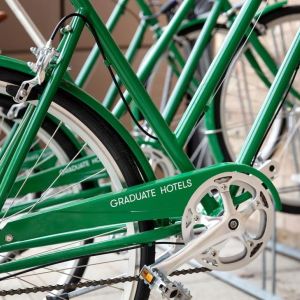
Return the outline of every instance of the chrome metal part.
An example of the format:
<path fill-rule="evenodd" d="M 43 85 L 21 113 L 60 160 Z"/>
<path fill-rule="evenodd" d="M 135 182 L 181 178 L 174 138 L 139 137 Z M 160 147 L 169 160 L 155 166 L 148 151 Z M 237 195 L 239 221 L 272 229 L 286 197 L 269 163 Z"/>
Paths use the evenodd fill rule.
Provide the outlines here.
<path fill-rule="evenodd" d="M 10 120 L 16 119 L 18 116 L 21 110 L 27 106 L 27 103 L 17 103 L 19 104 L 14 104 L 12 105 L 7 113 L 6 117 Z"/>
<path fill-rule="evenodd" d="M 39 48 L 31 47 L 31 51 L 37 58 L 36 63 L 29 62 L 28 65 L 31 69 L 36 75 L 33 79 L 22 82 L 22 83 L 15 97 L 13 98 L 15 102 L 20 103 L 24 103 L 27 99 L 33 87 L 37 86 L 42 84 L 45 78 L 47 69 L 54 58 L 59 56 L 59 54 L 53 46 L 52 48 L 52 43 L 50 39 L 44 47 Z"/>
<path fill-rule="evenodd" d="M 171 176 L 172 176 L 178 173 L 177 172 L 173 164 L 169 158 L 160 150 L 156 149 L 153 147 L 146 145 L 142 147 L 142 149 L 146 156 L 149 160 L 151 166 L 154 171 L 162 172 L 164 177 Z"/>
<path fill-rule="evenodd" d="M 163 298 L 169 299 L 184 300 L 188 300 L 192 298 L 191 294 L 190 293 L 187 289 L 185 289 L 181 283 L 175 281 L 173 282 L 168 279 L 165 275 L 157 270 L 147 266 L 144 266 L 141 271 L 140 276 L 143 279 L 145 283 L 149 285 L 150 289 L 158 289 L 160 293 L 161 293 Z"/>
<path fill-rule="evenodd" d="M 274 206 L 268 191 L 265 188 L 262 181 L 254 176 L 236 172 L 228 172 L 220 174 L 209 179 L 200 186 L 191 197 L 184 211 L 182 219 L 182 235 L 186 245 L 180 250 L 163 261 L 161 261 L 153 266 L 165 275 L 169 274 L 178 267 L 194 258 L 203 266 L 213 270 L 226 271 L 238 269 L 248 264 L 260 254 L 266 245 L 271 236 L 274 220 L 273 214 L 274 210 Z M 210 198 L 213 201 L 221 202 L 224 209 L 218 216 L 209 216 L 205 210 L 205 201 Z"/>
<path fill-rule="evenodd" d="M 12 242 L 14 238 L 13 239 L 13 235 L 9 234 L 8 233 L 5 237 L 5 241 L 9 243 L 10 242 Z"/>
<path fill-rule="evenodd" d="M 268 160 L 264 162 L 259 166 L 257 168 L 269 178 L 272 179 L 276 178 L 278 174 L 279 170 L 279 163 L 274 160 Z"/>

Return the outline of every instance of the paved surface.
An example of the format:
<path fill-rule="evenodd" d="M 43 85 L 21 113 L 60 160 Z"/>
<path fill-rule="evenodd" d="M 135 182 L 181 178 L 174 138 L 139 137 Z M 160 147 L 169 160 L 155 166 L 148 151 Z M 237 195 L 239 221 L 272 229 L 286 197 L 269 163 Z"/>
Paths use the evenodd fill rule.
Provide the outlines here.
<path fill-rule="evenodd" d="M 210 300 L 218 299 L 243 300 L 258 299 L 245 293 L 240 290 L 222 282 L 207 274 L 194 274 L 187 277 L 176 277 L 188 288 L 192 291 L 193 299 Z M 277 299 L 296 300 L 300 300 L 300 262 L 283 256 L 284 255 L 277 255 L 276 292 Z M 259 257 L 257 260 L 245 268 L 237 272 L 223 273 L 224 276 L 230 276 L 230 281 L 233 283 L 231 275 L 239 275 L 238 280 L 240 282 L 244 280 L 244 286 L 250 287 L 250 290 L 255 291 L 261 289 L 262 285 L 262 257 Z M 267 268 L 266 286 L 270 296 L 272 296 L 271 290 L 272 286 L 272 260 L 271 253 L 267 252 L 266 256 Z M 150 298 L 153 299 L 161 299 L 156 295 Z M 266 294 L 260 299 L 267 299 Z"/>
<path fill-rule="evenodd" d="M 220 299 L 221 300 L 248 300 L 256 298 L 215 278 L 208 274 L 201 273 L 184 276 L 174 277 L 172 278 L 183 283 L 186 288 L 189 288 L 193 295 L 193 299 L 210 300 Z M 274 299 L 300 300 L 300 262 L 277 254 L 277 277 L 276 284 L 277 298 L 273 297 L 268 298 L 265 293 L 260 299 Z M 232 284 L 235 282 L 233 275 L 239 275 L 239 281 L 244 280 L 242 286 L 247 287 L 252 291 L 256 291 L 262 287 L 262 257 L 259 257 L 250 265 L 243 269 L 236 272 L 222 273 Z M 80 297 L 74 299 L 85 299 L 92 300 L 96 299 L 115 300 L 119 298 L 116 293 L 119 288 L 116 286 L 102 289 L 100 298 L 97 292 Z M 266 256 L 267 266 L 267 286 L 269 292 L 271 289 L 272 260 L 271 253 L 267 252 Z M 32 300 L 44 298 L 39 294 L 33 294 L 27 297 L 26 295 L 6 297 L 1 299 L 13 300 L 28 299 Z M 160 295 L 156 293 L 152 293 L 150 300 L 155 300 L 162 299 Z M 101 273 L 105 275 L 106 269 L 110 269 L 108 266 L 101 269 Z M 5 288 L 15 288 L 13 282 L 10 282 L 10 286 L 5 285 Z M 182 268 L 189 267 L 187 265 Z M 42 283 L 47 285 L 47 282 Z"/>

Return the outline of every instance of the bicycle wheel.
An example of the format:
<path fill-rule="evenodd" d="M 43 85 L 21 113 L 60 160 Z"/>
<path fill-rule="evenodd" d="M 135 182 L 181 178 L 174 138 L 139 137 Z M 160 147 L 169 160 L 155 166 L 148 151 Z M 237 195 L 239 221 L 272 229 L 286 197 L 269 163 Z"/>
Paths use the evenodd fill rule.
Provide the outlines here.
<path fill-rule="evenodd" d="M 138 169 L 134 159 L 126 144 L 110 126 L 100 116 L 77 99 L 64 92 L 59 92 L 55 98 L 48 113 L 75 134 L 81 142 L 81 148 L 75 154 L 71 160 L 76 161 L 81 152 L 85 151 L 88 155 L 96 155 L 104 167 L 80 181 L 81 185 L 87 182 L 104 182 L 114 190 L 119 190 L 126 186 L 130 186 L 142 182 L 141 174 Z M 88 266 L 81 266 L 86 268 L 84 275 L 77 279 L 84 281 L 128 275 L 137 275 L 141 266 L 154 262 L 154 246 L 146 246 L 138 249 L 104 255 L 97 257 L 90 258 Z M 95 295 L 101 299 L 100 294 L 108 299 L 148 299 L 149 289 L 140 281 L 136 283 L 125 283 L 98 289 L 80 289 L 72 291 L 73 295 L 81 295 L 82 299 Z M 28 286 L 56 284 L 62 273 L 64 276 L 69 267 L 64 262 L 29 273 L 24 277 L 20 276 L 12 280 L 0 281 L 1 289 L 5 289 Z M 19 84 L 29 77 L 17 72 L 1 68 L 0 76 L 1 84 L 4 89 L 0 89 L 2 98 L 11 103 L 12 99 L 5 96 L 5 84 Z M 152 222 L 140 222 L 136 224 L 127 224 L 120 228 L 124 232 L 118 234 L 126 235 L 139 231 L 145 231 L 153 228 Z M 16 259 L 33 255 L 47 251 L 54 251 L 58 248 L 56 244 L 52 247 L 41 247 L 34 249 L 29 249 L 15 258 Z M 66 195 L 74 193 L 73 183 L 66 186 L 60 186 L 58 190 L 59 195 Z M 49 189 L 54 190 L 49 195 L 57 195 L 55 186 L 51 185 L 42 191 L 42 195 L 40 199 L 44 197 L 43 201 L 47 200 Z M 111 239 L 115 233 L 113 231 L 93 238 L 102 240 Z M 74 247 L 74 243 L 63 244 L 63 247 Z M 44 296 L 58 296 L 54 293 L 45 293 Z M 104 178 L 99 179 L 99 174 L 105 174 Z M 9 216 L 3 220 L 9 222 Z M 109 269 L 104 267 L 109 265 Z M 53 182 L 57 180 L 56 176 Z"/>
<path fill-rule="evenodd" d="M 227 71 L 221 86 L 215 98 L 212 106 L 215 125 L 212 136 L 219 145 L 225 161 L 233 161 L 239 152 L 268 91 L 268 87 L 263 83 L 260 73 L 255 71 L 246 55 L 250 51 L 254 56 L 261 67 L 264 75 L 272 82 L 273 76 L 264 63 L 262 59 L 249 43 L 242 49 L 238 51 Z M 278 176 L 274 182 L 281 196 L 284 212 L 300 214 L 300 182 L 299 178 L 300 167 L 296 152 L 299 141 L 299 97 L 290 93 L 273 123 L 257 156 L 259 163 L 272 159 L 280 164 Z M 259 27 L 260 32 L 259 39 L 278 65 L 280 65 L 300 25 L 300 6 L 288 6 L 276 10 L 263 16 L 259 21 Z M 293 82 L 293 89 L 299 93 L 299 74 Z"/>
<path fill-rule="evenodd" d="M 74 156 L 78 150 L 76 145 L 72 141 L 62 128 L 58 128 L 54 121 L 46 117 L 31 148 L 31 149 L 26 161 L 30 163 L 21 170 L 25 175 L 29 172 L 36 173 L 37 169 L 45 171 L 45 168 L 67 164 Z M 70 261 L 68 270 L 57 280 L 61 283 L 69 284 L 79 282 L 85 270 L 85 266 L 88 262 L 88 258 L 81 258 L 71 262 Z M 20 120 L 7 120 L 6 116 L 13 103 L 4 97 L 0 97 L 0 104 L 2 114 L 0 122 L 0 134 L 1 138 L 0 143 L 0 147 L 4 144 L 6 139 L 15 123 Z M 6 203 L 6 207 L 13 206 L 14 203 L 19 204 L 25 204 L 30 200 L 38 198 L 42 193 L 34 193 L 15 199 L 17 198 L 10 199 Z M 44 147 L 50 139 L 52 135 L 53 137 L 48 146 L 49 151 L 43 153 L 41 160 L 48 161 L 52 160 L 53 162 L 44 166 L 40 165 L 30 170 L 40 155 L 43 147 Z M 25 249 L 21 251 L 16 251 L 8 252 L 0 258 L 0 263 L 4 263 L 17 258 L 19 255 L 24 254 Z M 85 190 L 95 185 L 91 183 L 85 182 L 84 183 L 73 188 L 73 192 L 80 190 Z M 91 243 L 93 239 L 84 241 L 84 243 Z M 18 113 L 22 116 L 24 112 L 22 110 Z M 82 153 L 79 153 L 78 158 L 83 157 Z"/>

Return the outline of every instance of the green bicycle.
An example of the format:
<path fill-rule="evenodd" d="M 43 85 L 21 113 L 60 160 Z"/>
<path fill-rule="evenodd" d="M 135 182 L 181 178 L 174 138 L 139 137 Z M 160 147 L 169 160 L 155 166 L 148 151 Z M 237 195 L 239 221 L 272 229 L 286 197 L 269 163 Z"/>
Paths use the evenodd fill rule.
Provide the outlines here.
<path fill-rule="evenodd" d="M 238 151 L 238 140 L 243 141 L 261 105 L 253 91 L 260 90 L 261 94 L 266 95 L 271 79 L 276 73 L 278 65 L 282 62 L 284 51 L 290 44 L 295 31 L 300 10 L 298 6 L 283 7 L 285 1 L 267 7 L 262 13 L 256 25 L 254 36 L 248 42 L 247 47 L 251 47 L 246 54 L 242 53 L 235 59 L 235 67 L 231 63 L 230 72 L 227 72 L 226 79 L 216 95 L 214 103 L 206 117 L 206 130 L 195 128 L 196 134 L 190 137 L 190 141 L 187 145 L 187 150 L 194 164 L 198 167 L 205 165 L 204 160 L 207 156 L 208 148 L 205 139 L 207 135 L 210 145 L 210 149 L 213 154 L 215 161 L 220 162 L 234 160 L 235 155 Z M 177 35 L 178 42 L 166 48 L 171 39 L 172 35 L 162 39 L 160 44 L 140 68 L 141 79 L 145 81 L 150 75 L 154 92 L 158 93 L 157 86 L 161 85 L 162 75 L 166 71 L 154 67 L 165 49 L 167 49 L 170 71 L 163 88 L 164 93 L 161 102 L 166 103 L 166 96 L 171 96 L 167 106 L 163 105 L 161 109 L 167 122 L 172 124 L 174 129 L 179 116 L 175 114 L 180 104 L 182 110 L 187 105 L 182 100 L 185 94 L 192 96 L 198 84 L 198 80 L 194 78 L 192 85 L 188 85 L 189 80 L 197 67 L 197 62 L 213 36 L 213 32 L 224 31 L 228 22 L 232 19 L 238 8 L 232 7 L 227 1 L 220 1 L 213 5 L 211 13 L 207 16 L 185 22 Z M 284 175 L 280 169 L 277 187 L 282 191 L 283 211 L 291 213 L 299 213 L 298 194 L 297 182 L 287 190 L 287 181 L 293 182 L 299 168 L 296 160 L 292 154 L 287 155 L 288 150 L 283 151 L 290 161 L 294 163 L 295 171 L 289 168 L 290 172 Z M 129 61 L 133 60 L 142 42 L 146 30 L 150 27 L 154 27 L 156 37 L 162 36 L 162 28 L 158 26 L 157 14 L 153 15 L 147 2 L 141 0 L 137 2 L 143 16 L 126 56 Z M 273 126 L 273 133 L 268 140 L 268 146 L 261 157 L 261 161 L 268 159 L 285 139 L 295 142 L 295 132 L 290 134 L 291 129 L 287 128 L 281 118 Z M 170 81 L 174 80 L 170 76 L 179 76 L 185 62 L 176 48 L 189 48 L 197 35 L 201 34 L 182 75 L 183 80 L 176 87 L 172 94 L 169 90 Z M 148 145 L 145 149 L 150 157 L 159 158 L 157 163 L 165 174 L 174 174 L 175 169 L 169 159 L 157 146 Z M 84 85 L 99 54 L 99 50 L 96 44 L 75 82 L 80 86 Z M 128 1 L 123 0 L 118 3 L 107 24 L 110 31 L 114 29 L 122 14 L 128 5 Z M 114 83 L 110 88 L 103 102 L 105 107 L 111 108 L 119 92 Z M 114 112 L 119 119 L 125 111 L 125 103 L 121 102 Z M 174 5 L 171 1 L 159 10 L 159 14 L 171 12 Z M 238 114 L 231 112 L 239 106 L 244 117 L 237 123 Z M 226 20 L 217 24 L 217 18 L 222 12 L 226 12 Z M 155 69 L 159 76 L 159 85 L 153 78 Z M 257 81 L 247 78 L 254 73 L 257 77 Z M 225 112 L 230 112 L 230 118 L 225 117 Z M 293 113 L 284 112 L 281 116 L 288 114 L 292 115 Z M 250 120 L 247 116 L 252 116 Z"/>
<path fill-rule="evenodd" d="M 1 233 L 1 248 L 2 252 L 29 249 L 24 256 L 0 265 L 1 272 L 9 274 L 1 280 L 14 276 L 21 280 L 27 280 L 37 267 L 53 272 L 53 264 L 101 253 L 101 259 L 110 261 L 108 252 L 116 253 L 116 268 L 111 268 L 106 276 L 115 278 L 102 284 L 118 282 L 114 292 L 120 293 L 126 298 L 146 298 L 150 290 L 140 281 L 134 284 L 135 277 L 126 277 L 126 283 L 122 285 L 124 274 L 135 275 L 144 264 L 148 265 L 142 272 L 143 277 L 152 287 L 157 286 L 167 297 L 191 296 L 178 285 L 172 283 L 165 277 L 183 263 L 195 257 L 208 269 L 228 270 L 238 268 L 254 259 L 262 250 L 270 235 L 273 203 L 279 208 L 280 204 L 278 195 L 269 178 L 273 176 L 274 164 L 268 164 L 259 171 L 247 165 L 252 164 L 263 139 L 293 78 L 299 64 L 299 32 L 277 75 L 267 99 L 236 163 L 221 164 L 195 171 L 193 166 L 183 150 L 183 146 L 210 98 L 254 15 L 260 1 L 247 1 L 233 25 L 221 52 L 217 56 L 194 96 L 174 135 L 168 127 L 124 58 L 114 43 L 107 30 L 89 3 L 85 1 L 72 1 L 79 13 L 71 15 L 75 18 L 56 51 L 49 42 L 39 53 L 40 65 L 35 80 L 43 78 L 43 72 L 50 66 L 44 62 L 52 62 L 51 70 L 44 86 L 35 85 L 29 69 L 23 64 L 8 58 L 1 58 L 1 92 L 8 102 L 13 96 L 18 102 L 27 100 L 29 104 L 23 117 L 15 132 L 9 136 L 1 152 L 1 178 L 0 197 L 3 205 L 6 199 L 41 191 L 49 191 L 57 186 L 70 187 L 74 181 L 98 183 L 99 188 L 94 197 L 88 198 L 81 192 L 63 190 L 57 195 L 42 196 L 16 215 L 6 212 Z M 89 96 L 69 82 L 61 82 L 85 22 L 96 37 L 108 66 L 112 65 L 159 139 L 160 143 L 182 173 L 173 177 L 155 181 L 148 161 L 130 135 L 111 114 Z M 18 176 L 28 151 L 47 111 L 55 120 L 63 123 L 81 138 L 81 148 L 75 153 L 75 158 L 83 151 L 94 154 L 93 163 L 73 164 L 73 159 L 64 168 L 57 168 L 42 178 L 42 174 Z M 176 252 L 160 258 L 154 266 L 148 267 L 154 261 L 154 242 L 180 233 L 186 245 Z M 240 252 L 228 254 L 224 245 L 229 240 L 238 241 L 241 247 Z M 77 240 L 97 237 L 93 244 L 78 245 Z M 253 230 L 248 229 L 247 222 L 254 214 L 257 227 Z M 185 1 L 177 14 L 185 12 L 193 1 Z M 98 191 L 107 185 L 115 192 L 102 195 Z M 67 197 L 79 200 L 68 204 L 62 204 Z M 40 250 L 42 246 L 56 245 L 55 249 Z M 151 182 L 129 188 L 123 188 L 150 180 Z M 120 250 L 126 250 L 125 257 L 118 257 Z M 91 282 L 87 272 L 83 281 Z M 57 265 L 57 272 L 63 272 L 62 266 Z M 36 256 L 35 250 L 44 251 Z M 58 290 L 66 290 L 61 285 Z"/>

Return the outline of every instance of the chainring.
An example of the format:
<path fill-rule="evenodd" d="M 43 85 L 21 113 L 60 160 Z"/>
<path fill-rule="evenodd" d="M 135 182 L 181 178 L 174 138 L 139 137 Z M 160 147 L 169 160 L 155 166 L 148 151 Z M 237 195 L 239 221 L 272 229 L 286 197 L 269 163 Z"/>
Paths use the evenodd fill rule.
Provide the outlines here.
<path fill-rule="evenodd" d="M 185 244 L 197 239 L 204 241 L 199 246 L 199 250 L 195 258 L 201 265 L 214 270 L 227 271 L 238 269 L 248 264 L 256 258 L 262 251 L 271 237 L 274 221 L 274 205 L 269 193 L 262 181 L 257 177 L 239 172 L 227 172 L 214 176 L 206 181 L 194 192 L 185 209 L 182 219 L 182 234 Z M 208 215 L 206 208 L 208 199 L 219 205 L 221 209 L 217 215 Z"/>

